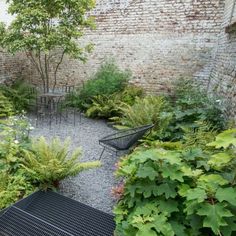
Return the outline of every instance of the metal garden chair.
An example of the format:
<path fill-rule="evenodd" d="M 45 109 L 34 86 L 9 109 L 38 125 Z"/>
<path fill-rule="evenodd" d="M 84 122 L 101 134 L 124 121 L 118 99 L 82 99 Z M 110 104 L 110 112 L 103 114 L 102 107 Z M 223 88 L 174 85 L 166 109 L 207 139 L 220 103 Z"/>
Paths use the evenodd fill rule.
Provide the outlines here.
<path fill-rule="evenodd" d="M 120 151 L 128 151 L 132 146 L 136 144 L 139 139 L 141 138 L 147 133 L 149 134 L 154 125 L 150 124 L 151 125 L 147 125 L 122 131 L 109 135 L 99 140 L 99 144 L 104 147 L 103 148 L 102 152 L 99 158 L 100 161 L 105 150 L 106 149 L 107 149 L 117 154 Z"/>

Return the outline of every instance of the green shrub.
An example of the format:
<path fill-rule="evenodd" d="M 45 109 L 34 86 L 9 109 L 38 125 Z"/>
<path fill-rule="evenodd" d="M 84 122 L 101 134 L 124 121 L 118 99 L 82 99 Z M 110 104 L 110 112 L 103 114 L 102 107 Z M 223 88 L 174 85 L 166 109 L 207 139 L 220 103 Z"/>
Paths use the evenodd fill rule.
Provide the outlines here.
<path fill-rule="evenodd" d="M 36 98 L 36 92 L 31 85 L 30 85 L 22 80 L 18 80 L 11 86 L 1 86 L 0 90 L 1 90 L 4 95 L 10 100 L 14 107 L 15 111 L 20 112 L 24 111 L 22 110 L 27 110 L 29 109 L 31 104 L 33 104 Z"/>
<path fill-rule="evenodd" d="M 206 121 L 210 124 L 215 128 L 222 131 L 225 127 L 225 121 L 224 116 L 217 98 L 212 97 L 208 97 L 207 92 L 197 87 L 192 85 L 194 81 L 182 79 L 177 82 L 175 89 L 175 100 L 173 106 L 174 106 L 175 124 L 178 124 L 178 126 L 191 124 L 198 120 Z"/>
<path fill-rule="evenodd" d="M 56 187 L 58 186 L 59 181 L 69 176 L 74 176 L 83 170 L 100 166 L 100 161 L 88 162 L 78 162 L 78 158 L 81 153 L 80 149 L 77 149 L 70 154 L 69 153 L 69 140 L 67 140 L 62 144 L 59 139 L 55 138 L 49 143 L 42 137 L 37 140 L 34 140 L 32 144 L 32 152 L 27 152 L 25 156 L 25 160 L 23 162 L 23 167 L 28 176 L 35 185 L 43 187 L 43 188 Z"/>
<path fill-rule="evenodd" d="M 78 110 L 81 106 L 81 101 L 79 95 L 79 91 L 73 91 L 69 93 L 66 96 L 64 101 L 63 102 L 63 106 L 66 107 L 78 108 Z"/>
<path fill-rule="evenodd" d="M 95 118 L 103 118 L 107 119 L 115 116 L 119 116 L 123 114 L 122 113 L 120 107 L 124 104 L 133 105 L 137 97 L 141 97 L 143 94 L 143 90 L 140 88 L 133 86 L 127 86 L 123 91 L 114 93 L 115 94 L 107 95 L 100 95 L 96 96 L 92 99 L 92 103 L 88 110 L 87 109 L 86 114 L 88 117 Z"/>
<path fill-rule="evenodd" d="M 19 170 L 22 159 L 23 158 L 25 154 L 25 150 L 28 150 L 30 146 L 29 131 L 32 128 L 24 116 L 20 116 L 20 117 L 15 116 L 0 121 L 0 169 L 7 171 L 9 173 L 14 173 Z"/>
<path fill-rule="evenodd" d="M 118 128 L 128 128 L 136 127 L 149 124 L 154 124 L 154 128 L 153 130 L 157 132 L 161 135 L 165 130 L 169 124 L 172 118 L 170 111 L 170 107 L 169 104 L 164 97 L 158 96 L 147 96 L 143 98 L 137 98 L 133 105 L 123 104 L 120 108 L 122 115 L 121 117 L 115 117 L 111 119 L 118 123 Z"/>
<path fill-rule="evenodd" d="M 118 166 L 117 175 L 121 177 L 124 181 L 124 187 L 120 188 L 123 192 L 119 194 L 121 197 L 114 210 L 116 217 L 116 235 L 131 236 L 135 235 L 144 236 L 148 235 L 152 236 L 159 235 L 168 236 L 201 235 L 220 235 L 229 236 L 235 234 L 236 228 L 236 187 L 235 183 L 236 177 L 236 129 L 225 131 L 217 136 L 214 141 L 206 145 L 194 145 L 185 141 L 192 140 L 192 135 L 182 143 L 178 142 L 172 143 L 153 142 L 152 146 L 137 148 L 135 152 L 128 156 L 122 159 Z M 205 137 L 205 133 L 201 136 Z"/>
<path fill-rule="evenodd" d="M 13 105 L 12 104 L 7 97 L 5 97 L 0 91 L 0 118 L 3 118 L 13 115 L 14 113 Z"/>
<path fill-rule="evenodd" d="M 80 106 L 84 109 L 87 109 L 92 102 L 92 100 L 95 96 L 102 95 L 109 95 L 122 90 L 124 89 L 131 75 L 130 72 L 120 70 L 117 65 L 112 62 L 106 62 L 106 63 L 102 65 L 95 75 L 90 80 L 85 83 L 83 88 L 82 89 L 79 93 Z"/>

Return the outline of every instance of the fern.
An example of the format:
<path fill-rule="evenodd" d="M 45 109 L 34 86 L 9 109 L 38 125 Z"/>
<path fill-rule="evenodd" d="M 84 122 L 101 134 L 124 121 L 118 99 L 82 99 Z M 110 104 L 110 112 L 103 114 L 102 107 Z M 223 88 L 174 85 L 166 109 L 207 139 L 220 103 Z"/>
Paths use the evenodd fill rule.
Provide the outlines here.
<path fill-rule="evenodd" d="M 92 118 L 96 117 L 101 118 L 110 118 L 116 116 L 121 116 L 122 112 L 121 110 L 122 104 L 134 105 L 136 97 L 140 97 L 144 94 L 143 93 L 142 89 L 134 86 L 128 86 L 122 91 L 121 91 L 114 93 L 110 95 L 100 95 L 96 96 L 92 99 L 92 103 L 90 107 L 88 109 L 86 113 L 87 116 Z"/>
<path fill-rule="evenodd" d="M 193 146 L 200 147 L 205 147 L 207 143 L 212 142 L 217 133 L 217 131 L 213 128 L 211 126 L 208 122 L 200 121 L 196 122 L 195 121 L 196 127 L 183 127 L 184 133 L 183 139 L 184 141 L 184 146 L 187 147 Z"/>
<path fill-rule="evenodd" d="M 25 159 L 22 165 L 26 172 L 32 180 L 42 186 L 44 186 L 47 188 L 58 184 L 58 181 L 70 176 L 74 176 L 83 170 L 100 166 L 100 162 L 96 161 L 92 162 L 79 162 L 78 158 L 81 154 L 81 150 L 79 149 L 74 150 L 71 154 L 69 151 L 69 145 L 70 143 L 68 139 L 62 144 L 59 139 L 55 137 L 48 145 L 48 143 L 43 136 L 37 140 L 33 140 L 32 145 L 32 152 L 26 152 Z"/>
<path fill-rule="evenodd" d="M 171 119 L 171 115 L 172 114 L 168 113 L 169 107 L 169 106 L 168 102 L 163 98 L 165 97 L 155 96 L 147 96 L 144 98 L 137 98 L 133 106 L 123 103 L 120 108 L 123 115 L 122 117 L 114 117 L 110 120 L 112 120 L 118 123 L 119 127 L 123 126 L 128 127 L 135 127 L 152 123 L 155 125 L 154 128 L 155 131 L 163 132 L 167 126 L 168 126 Z M 165 110 L 166 112 L 163 111 Z"/>
<path fill-rule="evenodd" d="M 1 86 L 1 90 L 4 95 L 5 96 L 10 100 L 13 105 L 15 110 L 18 112 L 22 112 L 22 110 L 28 110 L 31 103 L 32 104 L 33 104 L 36 98 L 36 91 L 30 85 L 25 82 L 21 80 L 17 80 L 11 87 L 7 86 Z"/>
<path fill-rule="evenodd" d="M 0 118 L 5 117 L 6 117 L 10 116 L 14 114 L 13 110 L 13 106 L 11 102 L 0 92 Z"/>
<path fill-rule="evenodd" d="M 22 171 L 18 171 L 15 175 L 10 175 L 5 171 L 1 171 L 0 174 L 0 180 L 1 178 L 0 185 L 0 209 L 6 208 L 7 207 L 13 203 L 35 191 L 36 189 L 25 177 L 23 172 Z"/>

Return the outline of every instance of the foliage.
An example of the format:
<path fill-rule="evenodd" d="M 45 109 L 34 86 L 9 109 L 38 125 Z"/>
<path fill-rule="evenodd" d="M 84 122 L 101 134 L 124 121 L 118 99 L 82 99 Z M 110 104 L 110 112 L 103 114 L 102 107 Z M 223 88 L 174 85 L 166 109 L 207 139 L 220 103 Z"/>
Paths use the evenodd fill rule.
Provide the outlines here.
<path fill-rule="evenodd" d="M 163 133 L 169 124 L 172 118 L 171 114 L 169 111 L 170 107 L 169 104 L 164 97 L 158 96 L 147 96 L 143 98 L 137 98 L 133 105 L 126 104 L 122 104 L 120 107 L 121 113 L 124 114 L 120 117 L 115 117 L 111 119 L 119 124 L 117 127 L 120 128 L 132 127 L 136 127 L 149 124 L 154 124 L 154 131 L 158 132 L 159 136 Z"/>
<path fill-rule="evenodd" d="M 69 140 L 67 140 L 62 144 L 59 139 L 55 138 L 49 143 L 42 137 L 37 140 L 33 140 L 32 145 L 32 152 L 27 152 L 25 156 L 25 160 L 23 162 L 23 167 L 30 178 L 35 184 L 48 188 L 48 187 L 57 186 L 58 182 L 63 179 L 69 176 L 74 176 L 83 170 L 100 166 L 100 162 L 96 161 L 92 162 L 78 162 L 78 158 L 82 151 L 79 149 L 74 150 L 70 155 L 69 152 Z"/>
<path fill-rule="evenodd" d="M 124 89 L 131 75 L 129 71 L 123 71 L 113 62 L 105 62 L 105 63 L 101 65 L 101 66 L 93 77 L 85 83 L 83 88 L 82 89 L 79 93 L 80 104 L 81 108 L 86 109 L 90 106 L 94 97 L 100 95 L 110 95 L 116 92 L 121 91 Z"/>
<path fill-rule="evenodd" d="M 13 107 L 12 103 L 7 99 L 8 98 L 1 93 L 3 92 L 0 92 L 0 118 L 2 118 L 10 116 L 14 114 Z"/>
<path fill-rule="evenodd" d="M 8 206 L 23 197 L 29 194 L 37 188 L 27 179 L 23 170 L 21 167 L 22 159 L 23 161 L 26 152 L 30 146 L 30 141 L 28 136 L 29 132 L 32 128 L 23 115 L 19 116 L 11 117 L 0 121 L 0 179 L 0 209 Z"/>
<path fill-rule="evenodd" d="M 29 123 L 23 115 L 19 116 L 16 116 L 0 121 L 0 141 L 1 139 L 0 146 L 0 171 L 4 170 L 10 173 L 15 173 L 19 168 L 21 162 L 25 154 L 25 150 L 29 149 L 30 143 L 29 136 L 29 132 L 32 128 Z"/>
<path fill-rule="evenodd" d="M 31 104 L 35 103 L 35 101 L 37 93 L 32 86 L 22 80 L 18 80 L 11 86 L 1 86 L 0 89 L 5 96 L 10 100 L 14 107 L 14 110 L 18 112 L 22 112 L 23 110 L 27 110 L 29 109 Z"/>
<path fill-rule="evenodd" d="M 79 92 L 77 91 L 73 91 L 69 93 L 66 96 L 64 101 L 63 102 L 63 106 L 66 107 L 76 108 L 79 109 L 80 107 L 81 102 L 79 96 Z"/>
<path fill-rule="evenodd" d="M 88 117 L 95 118 L 105 118 L 107 119 L 115 116 L 119 116 L 122 115 L 121 108 L 123 104 L 133 105 L 137 97 L 142 97 L 143 93 L 142 89 L 134 86 L 127 86 L 123 91 L 114 93 L 110 95 L 100 95 L 96 96 L 92 99 L 92 103 L 88 110 L 87 109 L 86 114 Z"/>
<path fill-rule="evenodd" d="M 78 39 L 82 37 L 85 29 L 88 28 L 94 28 L 94 20 L 85 14 L 95 6 L 95 0 L 89 0 L 85 1 L 69 0 L 8 0 L 9 5 L 8 12 L 13 15 L 14 15 L 15 19 L 7 29 L 1 24 L 0 30 L 1 34 L 0 41 L 2 47 L 7 49 L 10 53 L 15 53 L 19 51 L 26 52 L 27 57 L 29 58 L 37 70 L 42 80 L 45 92 L 49 92 L 50 83 L 55 89 L 58 69 L 62 62 L 64 57 L 66 54 L 74 58 L 84 61 L 86 57 L 87 53 L 91 51 L 92 46 L 90 43 L 84 47 L 78 44 Z"/>
<path fill-rule="evenodd" d="M 28 195 L 36 190 L 35 186 L 34 186 L 25 178 L 24 173 L 25 172 L 20 171 L 16 172 L 13 176 L 4 171 L 0 171 L 0 180 L 1 178 L 0 185 L 0 209 L 1 209 L 5 208 L 14 203 L 20 199 Z"/>
<path fill-rule="evenodd" d="M 206 122 L 213 127 L 218 130 L 223 130 L 225 127 L 225 121 L 223 113 L 220 107 L 219 101 L 214 97 L 209 97 L 206 91 L 202 90 L 198 87 L 193 85 L 193 81 L 191 80 L 182 79 L 177 81 L 175 85 L 174 95 L 175 95 L 173 103 L 173 119 L 171 124 L 169 128 L 171 133 L 175 135 L 170 138 L 178 139 L 182 138 L 183 132 L 182 127 L 188 127 L 193 126 L 194 122 L 200 120 Z M 196 128 L 197 123 L 195 123 Z"/>
<path fill-rule="evenodd" d="M 117 235 L 137 235 L 141 236 L 152 235 L 174 236 L 195 235 L 218 235 L 231 236 L 236 230 L 236 175 L 235 171 L 236 167 L 236 128 L 222 132 L 215 139 L 205 146 L 202 142 L 199 146 L 190 142 L 186 145 L 187 138 L 182 142 L 153 142 L 153 146 L 144 147 L 140 147 L 132 154 L 122 159 L 118 166 L 117 175 L 124 179 L 124 186 L 122 196 L 115 208 L 116 221 L 117 225 L 116 231 Z M 191 140 L 193 136 L 189 136 Z"/>
<path fill-rule="evenodd" d="M 72 154 L 69 150 L 69 142 L 68 140 L 62 143 L 57 139 L 53 139 L 49 145 L 44 138 L 41 138 L 32 142 L 29 136 L 29 132 L 32 128 L 23 115 L 16 117 L 12 117 L 0 121 L 0 183 L 0 208 L 6 207 L 39 188 L 47 188 L 58 187 L 58 182 L 62 179 L 69 176 L 74 175 L 83 170 L 98 166 L 101 162 L 78 162 L 77 158 L 80 154 L 80 150 L 76 149 Z"/>

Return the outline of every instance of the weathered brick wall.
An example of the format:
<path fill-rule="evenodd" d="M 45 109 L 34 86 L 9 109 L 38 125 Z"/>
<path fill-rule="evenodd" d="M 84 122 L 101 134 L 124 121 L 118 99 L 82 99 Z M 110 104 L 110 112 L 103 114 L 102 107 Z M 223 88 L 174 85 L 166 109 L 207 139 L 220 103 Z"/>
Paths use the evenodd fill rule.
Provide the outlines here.
<path fill-rule="evenodd" d="M 219 33 L 218 43 L 216 48 L 216 52 L 214 57 L 213 64 L 214 66 L 210 77 L 208 86 L 209 90 L 222 96 L 223 100 L 229 107 L 229 109 L 227 109 L 228 115 L 234 117 L 236 121 L 236 0 L 226 0 L 224 16 L 220 35 Z"/>
<path fill-rule="evenodd" d="M 10 55 L 0 48 L 0 83 L 5 82 L 10 82 L 15 79 L 21 77 L 22 74 L 24 70 L 24 65 L 23 61 L 25 61 L 19 55 L 15 56 Z M 7 5 L 5 4 L 5 0 L 0 0 L 0 22 L 4 22 L 4 23 L 8 24 L 11 22 L 12 18 L 11 16 L 7 14 Z"/>
<path fill-rule="evenodd" d="M 63 81 L 79 84 L 88 79 L 97 69 L 104 60 L 114 58 L 119 66 L 130 69 L 133 73 L 133 83 L 140 85 L 150 92 L 165 91 L 170 89 L 172 80 L 182 77 L 196 76 L 199 80 L 203 81 L 209 74 L 212 64 L 210 63 L 213 51 L 220 28 L 224 6 L 224 0 L 127 0 L 98 0 L 96 9 L 90 13 L 96 17 L 97 25 L 97 29 L 86 33 L 82 43 L 90 41 L 95 44 L 94 50 L 88 58 L 88 62 L 84 64 L 76 60 L 65 60 L 59 71 L 59 77 Z"/>

